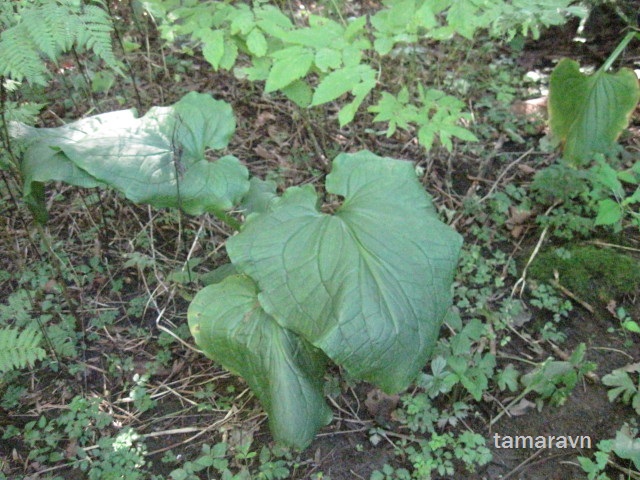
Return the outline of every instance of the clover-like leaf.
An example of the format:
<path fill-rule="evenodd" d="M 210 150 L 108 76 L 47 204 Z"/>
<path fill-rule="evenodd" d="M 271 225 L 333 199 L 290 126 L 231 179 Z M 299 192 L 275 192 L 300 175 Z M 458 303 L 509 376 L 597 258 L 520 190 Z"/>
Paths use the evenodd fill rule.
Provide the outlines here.
<path fill-rule="evenodd" d="M 331 420 L 331 412 L 323 398 L 322 378 L 324 371 L 324 355 L 297 335 L 279 325 L 259 306 L 257 285 L 249 278 L 241 275 L 227 276 L 221 283 L 207 286 L 196 295 L 188 310 L 188 318 L 190 329 L 197 343 L 207 356 L 246 380 L 268 414 L 270 428 L 275 439 L 297 448 L 304 448 L 311 442 L 317 431 Z"/>
<path fill-rule="evenodd" d="M 601 69 L 592 75 L 586 75 L 581 72 L 578 62 L 568 59 L 562 59 L 555 68 L 550 78 L 549 113 L 552 134 L 563 144 L 565 158 L 577 164 L 588 162 L 595 153 L 607 153 L 628 124 L 630 116 L 640 99 L 640 89 L 636 75 L 632 70 L 624 68 L 615 73 L 607 73 Z"/>
<path fill-rule="evenodd" d="M 326 188 L 329 193 L 344 197 L 344 202 L 333 215 L 317 210 L 317 198 L 312 186 L 291 188 L 264 213 L 250 215 L 242 231 L 227 241 L 227 252 L 238 270 L 252 277 L 258 284 L 260 306 L 284 328 L 292 330 L 325 353 L 354 377 L 375 383 L 389 393 L 405 389 L 425 364 L 437 339 L 440 326 L 451 301 L 451 284 L 462 238 L 439 220 L 430 199 L 417 179 L 411 163 L 379 157 L 369 152 L 355 154 L 341 154 L 334 160 L 332 173 L 327 177 Z"/>

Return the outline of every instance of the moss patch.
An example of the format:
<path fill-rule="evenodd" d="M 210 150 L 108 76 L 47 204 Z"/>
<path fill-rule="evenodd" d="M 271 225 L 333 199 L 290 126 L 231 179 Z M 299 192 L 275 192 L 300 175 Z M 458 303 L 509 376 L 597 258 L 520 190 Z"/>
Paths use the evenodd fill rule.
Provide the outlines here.
<path fill-rule="evenodd" d="M 636 293 L 640 291 L 640 262 L 630 256 L 608 249 L 602 249 L 591 246 L 578 246 L 569 248 L 553 248 L 541 251 L 530 266 L 528 270 L 528 277 L 549 283 L 555 279 L 554 270 L 558 272 L 558 282 L 580 298 L 587 300 L 594 300 L 605 301 L 618 298 L 626 294 Z"/>

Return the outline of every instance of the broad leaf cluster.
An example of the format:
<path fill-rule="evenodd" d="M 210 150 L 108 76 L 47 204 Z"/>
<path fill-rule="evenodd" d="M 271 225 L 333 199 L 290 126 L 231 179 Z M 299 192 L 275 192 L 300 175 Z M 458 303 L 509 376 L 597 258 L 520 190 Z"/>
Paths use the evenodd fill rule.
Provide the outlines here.
<path fill-rule="evenodd" d="M 333 161 L 333 169 L 326 181 L 326 191 L 345 199 L 334 215 L 318 210 L 318 198 L 312 186 L 289 188 L 282 197 L 273 197 L 263 210 L 249 215 L 240 233 L 227 241 L 227 251 L 237 273 L 216 284 L 204 288 L 195 298 L 187 312 L 192 333 L 207 355 L 244 377 L 269 414 L 272 431 L 277 439 L 300 448 L 309 444 L 318 429 L 330 420 L 329 410 L 322 399 L 322 378 L 326 357 L 343 367 L 354 378 L 369 381 L 392 393 L 405 389 L 426 363 L 437 340 L 440 326 L 450 304 L 450 289 L 461 241 L 460 236 L 441 222 L 410 163 L 377 156 L 367 151 L 354 154 L 341 154 Z"/>

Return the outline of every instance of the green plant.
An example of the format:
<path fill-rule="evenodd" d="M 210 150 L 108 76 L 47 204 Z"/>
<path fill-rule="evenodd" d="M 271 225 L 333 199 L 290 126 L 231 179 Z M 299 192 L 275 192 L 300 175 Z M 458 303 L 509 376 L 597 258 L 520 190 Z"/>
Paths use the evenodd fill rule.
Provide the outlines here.
<path fill-rule="evenodd" d="M 208 478 L 212 478 L 212 473 L 218 474 L 221 480 L 246 480 L 250 479 L 263 480 L 273 480 L 290 478 L 290 471 L 286 460 L 274 458 L 274 454 L 268 447 L 262 447 L 259 454 L 251 449 L 251 441 L 238 447 L 234 454 L 226 443 L 218 443 L 212 446 L 203 444 L 200 455 L 194 460 L 185 462 L 181 467 L 171 471 L 170 476 L 171 480 L 199 480 L 198 472 L 207 472 Z M 246 463 L 233 474 L 233 469 L 228 458 L 232 454 L 235 462 Z M 259 465 L 249 468 L 247 462 L 254 458 Z"/>
<path fill-rule="evenodd" d="M 276 438 L 300 447 L 310 443 L 316 430 L 328 422 L 331 415 L 322 398 L 320 382 L 326 355 L 355 377 L 377 383 L 389 392 L 405 389 L 428 358 L 450 300 L 449 287 L 461 238 L 441 223 L 411 164 L 378 157 L 368 152 L 338 156 L 327 180 L 327 192 L 345 199 L 334 215 L 318 211 L 313 187 L 291 188 L 280 199 L 261 181 L 248 182 L 247 171 L 235 157 L 226 156 L 210 164 L 204 157 L 206 147 L 223 148 L 235 128 L 230 107 L 207 96 L 191 93 L 172 107 L 156 107 L 137 120 L 131 110 L 98 115 L 55 129 L 35 129 L 19 123 L 12 124 L 13 134 L 27 145 L 20 167 L 24 178 L 24 191 L 38 220 L 46 218 L 42 182 L 56 180 L 87 187 L 111 185 L 133 201 L 180 208 L 195 215 L 209 210 L 236 228 L 240 224 L 225 212 L 245 198 L 244 208 L 254 208 L 240 234 L 228 240 L 227 249 L 235 269 L 244 275 L 232 275 L 198 293 L 189 310 L 189 321 L 195 339 L 208 355 L 245 377 L 266 408 Z M 144 162 L 131 162 L 131 148 Z"/>
<path fill-rule="evenodd" d="M 266 93 L 280 91 L 300 107 L 317 106 L 339 99 L 350 92 L 349 100 L 341 106 L 337 117 L 341 126 L 350 123 L 368 95 L 374 91 L 387 63 L 383 57 L 394 56 L 403 49 L 415 53 L 421 39 L 444 41 L 458 34 L 470 39 L 478 30 L 487 29 L 495 36 L 533 33 L 537 37 L 540 27 L 564 23 L 570 15 L 586 16 L 586 10 L 571 0 L 549 3 L 526 0 L 510 3 L 500 1 L 477 4 L 473 2 L 418 0 L 385 1 L 380 9 L 368 18 L 364 15 L 338 21 L 316 15 L 307 15 L 308 26 L 299 26 L 277 7 L 256 1 L 253 6 L 216 1 L 178 3 L 173 0 L 148 0 L 144 2 L 146 9 L 163 23 L 160 28 L 166 40 L 174 42 L 181 37 L 192 37 L 186 48 L 191 52 L 194 46 L 202 48 L 203 57 L 216 69 L 231 70 L 246 55 L 251 61 L 250 67 L 240 66 L 235 69 L 237 76 L 254 81 L 264 81 Z M 473 134 L 455 123 L 466 116 L 459 101 L 434 88 L 416 92 L 417 106 L 404 88 L 396 94 L 382 90 L 380 101 L 370 110 L 378 113 L 378 121 L 391 121 L 386 134 L 392 135 L 396 123 L 405 130 L 416 124 L 419 140 L 426 148 L 430 148 L 436 136 L 449 148 L 451 135 L 470 141 L 476 139 Z"/>
<path fill-rule="evenodd" d="M 608 225 L 613 226 L 615 231 L 620 231 L 622 227 L 622 221 L 626 216 L 630 216 L 634 224 L 640 228 L 640 215 L 634 205 L 640 202 L 640 162 L 636 162 L 632 167 L 622 170 L 616 170 L 610 164 L 606 162 L 602 155 L 595 155 L 596 164 L 590 169 L 589 179 L 593 185 L 591 193 L 594 202 L 597 202 L 597 215 L 594 222 L 595 225 Z M 629 194 L 626 187 L 636 188 L 634 192 Z"/>
<path fill-rule="evenodd" d="M 148 478 L 148 473 L 141 468 L 147 463 L 144 457 L 146 453 L 146 448 L 140 437 L 133 429 L 127 428 L 118 433 L 115 438 L 103 437 L 98 441 L 97 448 L 91 451 L 91 458 L 84 450 L 79 450 L 79 463 L 81 471 L 87 471 L 87 479 L 92 480 L 117 480 L 125 478 L 135 480 L 142 480 Z"/>
<path fill-rule="evenodd" d="M 583 470 L 587 475 L 587 480 L 610 480 L 610 477 L 605 472 L 611 452 L 613 440 L 603 440 L 597 443 L 597 450 L 594 455 L 595 461 L 587 457 L 579 456 L 578 461 Z"/>
<path fill-rule="evenodd" d="M 630 405 L 640 415 L 640 380 L 638 377 L 640 370 L 640 364 L 635 363 L 620 369 L 616 369 L 602 378 L 602 383 L 609 388 L 607 393 L 610 403 L 618 399 L 623 403 Z"/>
<path fill-rule="evenodd" d="M 640 438 L 637 438 L 637 429 L 632 428 L 625 423 L 616 433 L 615 439 L 603 440 L 597 444 L 597 450 L 594 455 L 595 461 L 587 457 L 579 456 L 578 461 L 582 469 L 586 473 L 589 480 L 611 480 L 605 471 L 608 466 L 612 466 L 624 473 L 627 478 L 640 478 Z M 628 460 L 636 469 L 627 468 L 620 465 L 612 454 L 614 454 L 621 459 Z"/>
<path fill-rule="evenodd" d="M 86 2 L 75 0 L 27 0 L 22 2 L 7 4 L 10 8 L 0 11 L 0 21 L 4 26 L 0 39 L 0 76 L 14 82 L 26 81 L 46 87 L 48 79 L 48 69 L 43 57 L 53 62 L 57 61 L 63 53 L 75 49 L 79 51 L 89 49 L 110 68 L 119 73 L 121 72 L 121 65 L 114 55 L 111 39 L 112 25 L 104 0 L 93 0 Z"/>
<path fill-rule="evenodd" d="M 198 292 L 188 310 L 189 323 L 196 341 L 207 355 L 244 377 L 269 413 L 270 425 L 276 439 L 298 447 L 307 446 L 318 429 L 330 420 L 330 413 L 323 400 L 320 381 L 324 370 L 325 356 L 344 367 L 352 378 L 367 380 L 392 393 L 405 389 L 424 365 L 435 343 L 440 324 L 450 304 L 450 284 L 461 238 L 438 220 L 429 198 L 417 180 L 411 164 L 362 152 L 337 156 L 326 184 L 327 192 L 345 199 L 333 215 L 317 210 L 317 196 L 311 186 L 289 188 L 281 198 L 273 199 L 266 210 L 250 215 L 240 233 L 227 241 L 227 251 L 238 273 Z"/>
<path fill-rule="evenodd" d="M 100 398 L 84 398 L 76 395 L 69 403 L 69 409 L 57 418 L 51 419 L 41 416 L 36 420 L 28 422 L 21 431 L 12 426 L 5 431 L 3 439 L 19 436 L 30 449 L 29 460 L 40 462 L 57 462 L 64 459 L 63 454 L 60 450 L 59 445 L 61 441 L 66 440 L 72 442 L 80 447 L 86 447 L 102 438 L 107 438 L 101 435 L 105 428 L 113 422 L 113 418 L 99 409 Z M 82 457 L 85 453 L 81 452 L 78 454 Z"/>
<path fill-rule="evenodd" d="M 409 99 L 409 90 L 403 86 L 397 96 L 383 91 L 380 101 L 376 105 L 369 107 L 369 111 L 378 114 L 374 117 L 373 122 L 387 122 L 389 126 L 386 132 L 387 137 L 392 136 L 398 127 L 408 131 L 411 125 L 416 125 L 418 129 L 417 136 L 419 141 L 427 150 L 431 149 L 437 135 L 442 145 L 450 152 L 453 147 L 451 138 L 455 137 L 469 141 L 478 141 L 476 137 L 466 129 L 456 125 L 460 119 L 469 119 L 470 115 L 462 113 L 465 104 L 460 100 L 441 91 L 433 89 L 425 90 L 424 86 L 418 84 L 418 106 L 414 105 Z"/>
<path fill-rule="evenodd" d="M 383 480 L 390 479 L 407 480 L 411 479 L 430 480 L 436 475 L 449 477 L 455 474 L 454 462 L 461 462 L 469 472 L 475 471 L 476 466 L 482 466 L 488 463 L 492 457 L 490 450 L 485 445 L 485 439 L 480 435 L 467 430 L 458 436 L 448 433 L 441 434 L 433 433 L 430 439 L 418 441 L 418 449 L 412 445 L 402 445 L 397 453 L 407 455 L 407 459 L 411 464 L 411 471 L 403 468 L 399 469 L 394 469 L 388 465 L 384 466 L 382 471 L 374 471 L 371 476 L 371 480 Z"/>
<path fill-rule="evenodd" d="M 587 164 L 595 153 L 608 154 L 623 129 L 627 126 L 630 116 L 640 99 L 640 87 L 636 75 L 632 70 L 624 68 L 613 74 L 607 72 L 627 45 L 635 38 L 640 38 L 640 34 L 630 30 L 604 64 L 591 76 L 583 74 L 578 63 L 569 59 L 564 59 L 558 63 L 551 76 L 549 89 L 549 121 L 552 133 L 558 142 L 562 142 L 564 158 L 579 166 Z"/>
<path fill-rule="evenodd" d="M 171 107 L 154 107 L 143 118 L 136 118 L 134 110 L 116 111 L 90 117 L 56 128 L 34 128 L 18 122 L 11 123 L 11 134 L 25 145 L 25 151 L 18 166 L 22 175 L 24 196 L 38 222 L 45 223 L 47 216 L 44 201 L 44 182 L 63 181 L 69 184 L 88 188 L 110 186 L 121 192 L 129 199 L 138 203 L 148 203 L 157 207 L 177 207 L 191 214 L 214 213 L 233 225 L 238 224 L 224 212 L 237 204 L 249 188 L 247 169 L 234 156 L 224 156 L 212 163 L 205 159 L 206 148 L 222 149 L 226 146 L 235 128 L 235 123 L 230 106 L 207 95 L 192 92 Z"/>
<path fill-rule="evenodd" d="M 9 327 L 0 328 L 0 373 L 15 369 L 25 368 L 27 366 L 33 366 L 36 361 L 46 357 L 46 352 L 39 345 L 42 339 L 42 334 L 32 328 L 26 328 L 22 330 Z"/>
<path fill-rule="evenodd" d="M 555 405 L 562 405 L 585 374 L 595 369 L 595 364 L 584 360 L 586 349 L 585 344 L 580 344 L 567 361 L 561 361 L 549 359 L 543 362 L 521 377 L 521 382 L 525 389 L 516 397 L 518 401 L 530 392 L 536 392 L 539 396 L 536 400 L 539 409 L 543 407 L 544 399 Z M 510 403 L 515 404 L 515 400 Z"/>

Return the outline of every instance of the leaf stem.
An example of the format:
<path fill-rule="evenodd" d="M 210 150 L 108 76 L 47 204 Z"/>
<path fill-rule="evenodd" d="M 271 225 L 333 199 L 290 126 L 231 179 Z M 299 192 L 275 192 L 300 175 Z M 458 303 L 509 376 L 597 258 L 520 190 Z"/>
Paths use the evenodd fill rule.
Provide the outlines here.
<path fill-rule="evenodd" d="M 627 33 L 623 39 L 616 48 L 610 55 L 600 69 L 600 71 L 605 72 L 610 69 L 613 64 L 618 57 L 634 37 L 640 38 L 640 33 L 634 30 Z"/>
<path fill-rule="evenodd" d="M 214 211 L 214 215 L 220 220 L 230 227 L 237 231 L 241 229 L 242 223 L 232 216 L 227 213 L 223 211 L 218 211 Z"/>

